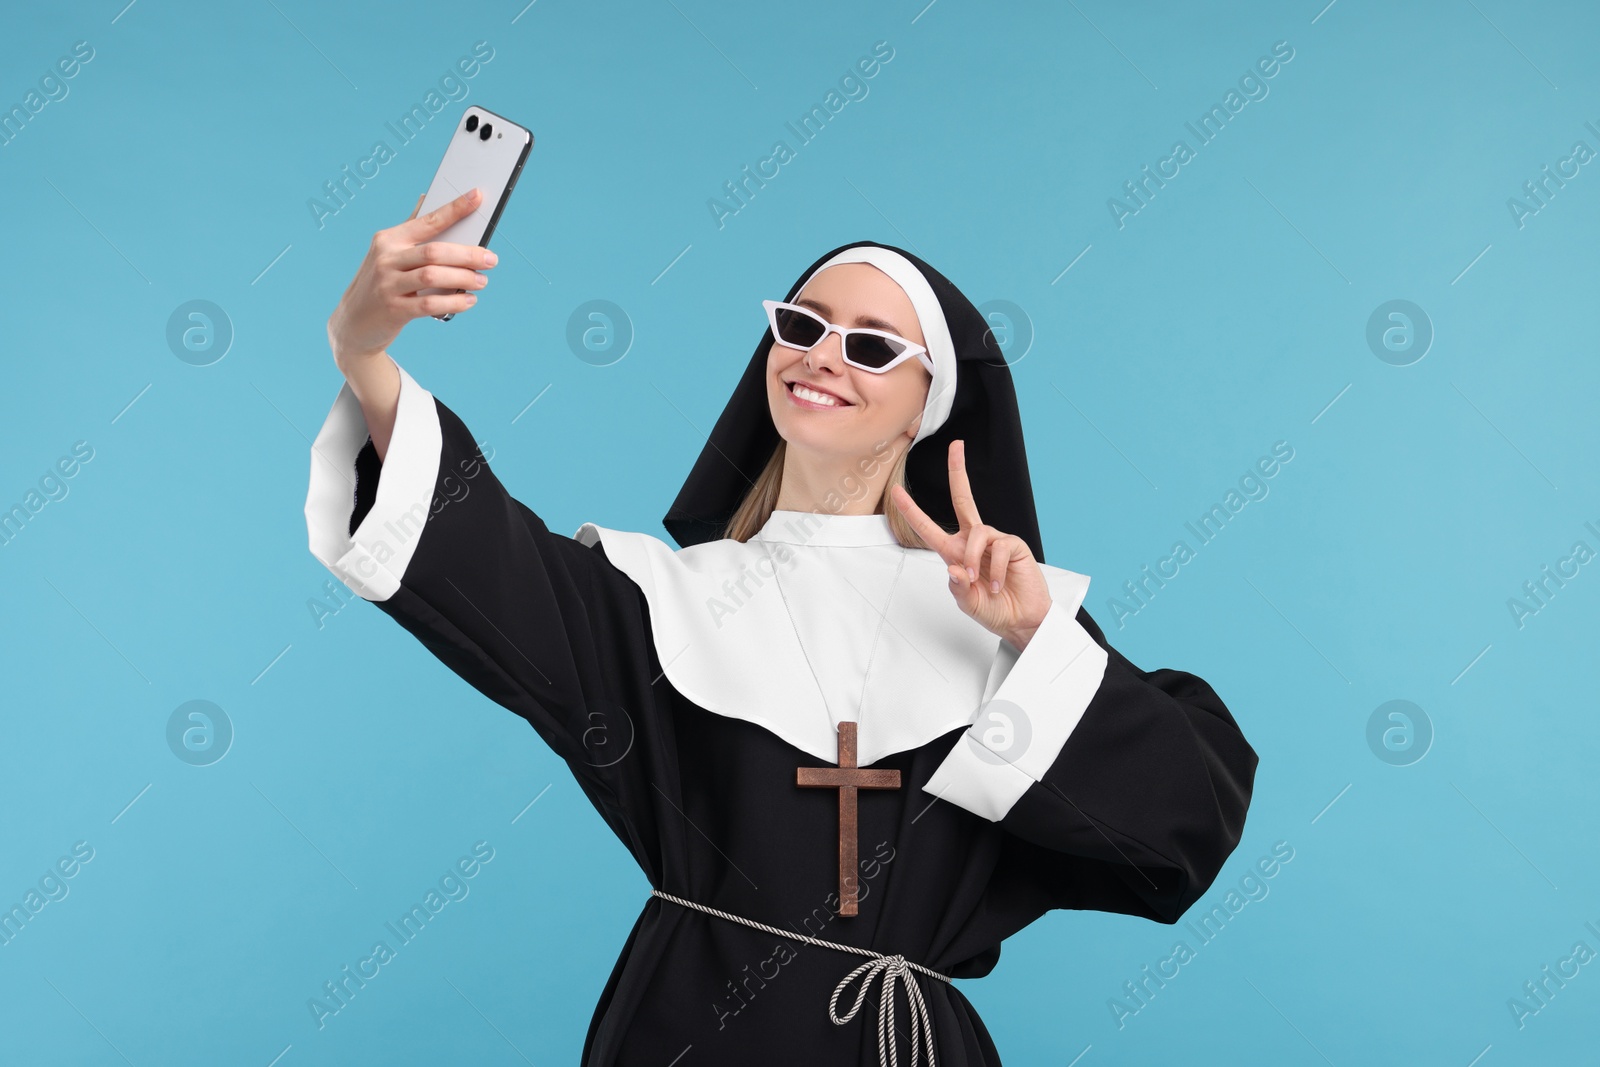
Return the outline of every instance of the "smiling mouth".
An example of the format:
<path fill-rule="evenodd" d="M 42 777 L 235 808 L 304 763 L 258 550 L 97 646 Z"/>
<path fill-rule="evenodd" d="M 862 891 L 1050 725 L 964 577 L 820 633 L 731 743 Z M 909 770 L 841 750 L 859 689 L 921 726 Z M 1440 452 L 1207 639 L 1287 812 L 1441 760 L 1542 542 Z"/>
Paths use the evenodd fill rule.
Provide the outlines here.
<path fill-rule="evenodd" d="M 853 406 L 839 397 L 810 388 L 798 382 L 787 382 L 786 386 L 791 395 L 799 400 L 818 407 L 837 408 Z"/>

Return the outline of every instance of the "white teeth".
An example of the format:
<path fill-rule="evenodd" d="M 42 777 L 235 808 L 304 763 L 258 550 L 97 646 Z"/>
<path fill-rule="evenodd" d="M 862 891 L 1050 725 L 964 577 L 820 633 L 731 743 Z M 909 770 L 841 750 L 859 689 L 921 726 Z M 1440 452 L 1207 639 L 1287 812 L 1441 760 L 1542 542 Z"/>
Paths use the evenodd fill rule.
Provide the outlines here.
<path fill-rule="evenodd" d="M 832 407 L 840 402 L 835 397 L 809 389 L 799 384 L 794 384 L 792 392 L 801 398 L 812 402 Z"/>

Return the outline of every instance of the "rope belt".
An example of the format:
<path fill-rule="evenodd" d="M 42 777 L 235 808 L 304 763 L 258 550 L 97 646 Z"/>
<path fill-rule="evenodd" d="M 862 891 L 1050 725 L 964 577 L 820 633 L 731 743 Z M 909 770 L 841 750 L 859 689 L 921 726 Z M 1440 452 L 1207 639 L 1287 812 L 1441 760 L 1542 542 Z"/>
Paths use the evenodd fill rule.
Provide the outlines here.
<path fill-rule="evenodd" d="M 926 1045 L 929 1067 L 936 1067 L 932 1022 L 913 971 L 948 982 L 951 978 L 906 959 L 900 954 L 885 955 L 866 949 L 807 936 L 751 920 L 653 889 L 653 895 L 689 908 L 770 933 L 811 944 L 866 956 L 871 958 L 844 977 L 836 986 L 829 1000 L 829 1017 L 834 1024 L 842 1025 L 853 1019 L 862 1006 L 873 979 L 882 974 L 878 1022 L 878 1040 L 881 1066 L 897 1067 L 897 1049 L 894 1037 L 894 988 L 897 980 L 903 981 L 911 1009 L 911 1065 L 918 1067 L 920 1046 Z M 854 1003 L 845 1015 L 837 1014 L 838 1000 L 858 976 L 863 980 Z"/>

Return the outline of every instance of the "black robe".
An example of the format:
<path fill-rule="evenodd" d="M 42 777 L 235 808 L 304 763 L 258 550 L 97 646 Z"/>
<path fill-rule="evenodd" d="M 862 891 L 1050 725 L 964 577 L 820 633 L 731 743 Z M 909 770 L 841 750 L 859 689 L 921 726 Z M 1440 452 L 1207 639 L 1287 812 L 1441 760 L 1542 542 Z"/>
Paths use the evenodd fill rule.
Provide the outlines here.
<path fill-rule="evenodd" d="M 901 771 L 902 789 L 859 792 L 860 913 L 838 916 L 838 793 L 795 785 L 795 769 L 820 763 L 757 724 L 708 712 L 673 689 L 656 654 L 645 595 L 603 552 L 555 532 L 497 482 L 460 418 L 434 397 L 443 441 L 433 506 L 395 593 L 375 603 L 478 691 L 526 720 L 569 767 L 584 792 L 657 889 L 773 926 L 906 958 L 950 977 L 981 978 L 997 964 L 1002 941 L 1050 909 L 1094 909 L 1174 923 L 1210 885 L 1241 835 L 1258 758 L 1207 682 L 1177 670 L 1142 671 L 1108 645 L 1101 630 L 1080 606 L 1076 619 L 1109 655 L 1102 683 L 1048 771 L 996 823 L 921 790 L 963 732 L 959 730 L 872 764 Z M 877 1065 L 877 982 L 858 1016 L 841 1027 L 828 1019 L 829 994 L 864 957 L 769 934 L 648 896 L 588 1025 L 583 1067 Z M 955 985 L 919 975 L 942 1067 L 992 1067 L 1002 1061 L 982 1021 Z M 369 438 L 356 460 L 352 534 L 374 502 L 381 466 Z M 902 1057 L 909 1055 L 909 1009 L 900 991 L 895 1015 Z"/>

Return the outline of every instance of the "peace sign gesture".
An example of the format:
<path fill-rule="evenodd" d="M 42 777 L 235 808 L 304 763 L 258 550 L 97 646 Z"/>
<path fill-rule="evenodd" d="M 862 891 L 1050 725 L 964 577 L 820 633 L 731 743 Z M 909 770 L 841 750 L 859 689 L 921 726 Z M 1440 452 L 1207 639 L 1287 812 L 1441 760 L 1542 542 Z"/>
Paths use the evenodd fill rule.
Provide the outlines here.
<path fill-rule="evenodd" d="M 1052 602 L 1046 578 L 1026 542 L 1018 536 L 1004 533 L 983 523 L 977 511 L 965 468 L 963 440 L 950 443 L 948 458 L 950 494 L 959 523 L 959 532 L 949 534 L 919 508 L 903 486 L 894 486 L 895 501 L 924 541 L 946 562 L 953 594 L 963 612 L 1023 650 L 1042 621 Z"/>

